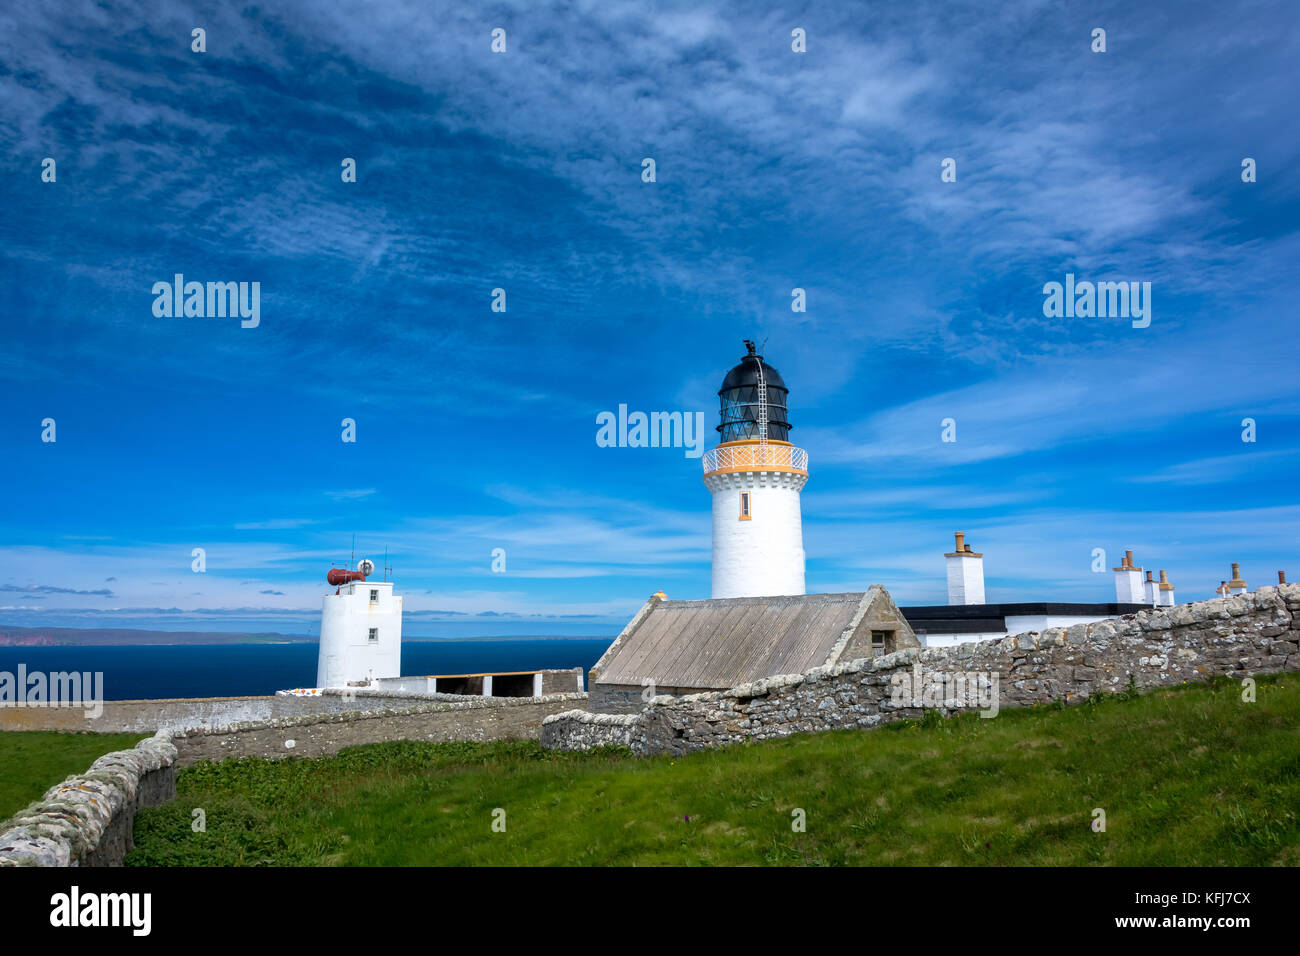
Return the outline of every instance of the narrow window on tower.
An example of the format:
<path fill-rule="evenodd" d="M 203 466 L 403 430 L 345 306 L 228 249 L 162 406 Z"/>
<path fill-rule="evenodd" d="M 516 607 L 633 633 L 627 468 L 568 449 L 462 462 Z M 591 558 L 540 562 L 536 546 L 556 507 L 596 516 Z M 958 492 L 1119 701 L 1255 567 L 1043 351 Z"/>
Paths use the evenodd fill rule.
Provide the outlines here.
<path fill-rule="evenodd" d="M 739 520 L 751 520 L 750 503 L 750 493 L 743 491 L 740 495 L 740 509 Z"/>
<path fill-rule="evenodd" d="M 378 628 L 369 628 L 368 638 L 369 642 L 374 643 L 378 642 Z"/>
<path fill-rule="evenodd" d="M 370 589 L 370 597 L 369 599 L 371 603 L 378 603 L 378 589 Z"/>

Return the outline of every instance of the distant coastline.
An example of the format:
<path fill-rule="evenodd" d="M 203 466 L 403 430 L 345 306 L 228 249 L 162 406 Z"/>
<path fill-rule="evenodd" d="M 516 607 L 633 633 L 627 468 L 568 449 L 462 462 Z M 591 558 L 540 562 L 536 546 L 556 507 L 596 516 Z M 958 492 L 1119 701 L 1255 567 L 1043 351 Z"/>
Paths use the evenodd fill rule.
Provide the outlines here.
<path fill-rule="evenodd" d="M 94 646 L 132 646 L 226 644 L 271 644 L 316 643 L 318 638 L 299 635 L 289 635 L 271 632 L 253 633 L 229 632 L 182 632 L 111 628 L 27 627 L 0 625 L 0 646 L 11 647 Z"/>
<path fill-rule="evenodd" d="M 319 639 L 313 635 L 294 635 L 275 632 L 209 632 L 163 631 L 143 629 L 47 627 L 21 627 L 0 624 L 0 647 L 67 647 L 245 645 L 317 644 Z M 481 642 L 532 640 L 558 641 L 571 640 L 592 640 L 592 635 L 493 635 L 468 637 L 448 635 L 403 635 L 403 643 L 448 640 Z M 607 638 L 612 641 L 616 635 L 614 631 Z"/>

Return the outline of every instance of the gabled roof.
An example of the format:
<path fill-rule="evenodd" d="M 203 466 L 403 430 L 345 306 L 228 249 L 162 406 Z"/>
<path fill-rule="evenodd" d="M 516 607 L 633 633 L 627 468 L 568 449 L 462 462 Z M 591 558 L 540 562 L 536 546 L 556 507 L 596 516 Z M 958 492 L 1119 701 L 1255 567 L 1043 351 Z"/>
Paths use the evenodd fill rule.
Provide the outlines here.
<path fill-rule="evenodd" d="M 885 614 L 907 626 L 886 590 L 878 584 L 863 592 L 682 601 L 651 598 L 591 670 L 592 682 L 638 686 L 646 679 L 664 687 L 723 689 L 771 676 L 802 673 L 819 666 L 834 664 L 863 620 Z"/>

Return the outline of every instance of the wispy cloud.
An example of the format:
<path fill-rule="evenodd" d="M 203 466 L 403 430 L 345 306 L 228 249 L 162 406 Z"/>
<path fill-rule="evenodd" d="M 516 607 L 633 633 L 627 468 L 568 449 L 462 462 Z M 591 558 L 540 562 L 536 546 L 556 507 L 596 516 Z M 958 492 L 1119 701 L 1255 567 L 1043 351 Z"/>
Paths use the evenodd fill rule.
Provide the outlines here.
<path fill-rule="evenodd" d="M 1169 554 L 1197 581 L 1230 551 L 1277 564 L 1288 552 L 1260 522 L 1289 522 L 1300 428 L 1292 305 L 1300 184 L 1283 173 L 1300 147 L 1285 83 L 1296 54 L 1293 5 L 1100 4 L 1090 16 L 1111 26 L 1111 52 L 1091 54 L 1088 30 L 1049 0 L 891 5 L 872 12 L 717 1 L 672 9 L 596 3 L 498 3 L 511 52 L 491 54 L 488 20 L 474 7 L 367 0 L 206 9 L 209 53 L 189 52 L 193 10 L 173 3 L 19 4 L 0 29 L 0 143 L 22 173 L 0 179 L 0 259 L 11 291 L 0 376 L 9 387 L 0 493 L 25 505 L 0 521 L 7 587 L 44 613 L 149 614 L 313 619 L 329 563 L 387 546 L 414 613 L 622 615 L 665 581 L 692 597 L 708 593 L 709 501 L 697 465 L 672 454 L 595 446 L 593 412 L 614 407 L 716 409 L 718 384 L 746 336 L 759 339 L 790 385 L 795 437 L 813 460 L 805 507 L 810 587 L 832 588 L 874 575 L 906 595 L 934 596 L 942 577 L 934 556 L 957 524 L 988 539 L 990 590 L 1083 592 L 1105 586 L 1077 575 L 1078 552 L 1093 536 Z M 1153 325 L 1044 317 L 1041 287 L 1067 273 L 1153 282 Z M 263 325 L 151 316 L 151 284 L 179 272 L 196 279 L 261 281 Z M 1242 184 L 1237 165 L 1248 154 L 1260 159 L 1260 182 Z M 31 425 L 56 417 L 58 443 L 41 443 Z M 1207 537 L 1188 550 L 1184 523 L 1200 517 Z M 58 159 L 58 183 L 38 181 L 42 157 Z M 1259 421 L 1257 445 L 1238 441 L 1243 417 Z M 793 25 L 808 30 L 808 53 L 789 50 Z M 342 158 L 358 160 L 358 182 L 340 181 Z M 808 292 L 808 312 L 789 311 L 794 287 Z M 491 311 L 492 289 L 508 291 L 508 312 Z M 957 160 L 957 183 L 938 178 L 945 157 Z M 643 158 L 656 159 L 658 182 L 641 182 Z M 940 441 L 945 418 L 956 420 L 957 442 Z M 341 441 L 343 419 L 357 422 L 357 442 Z"/>

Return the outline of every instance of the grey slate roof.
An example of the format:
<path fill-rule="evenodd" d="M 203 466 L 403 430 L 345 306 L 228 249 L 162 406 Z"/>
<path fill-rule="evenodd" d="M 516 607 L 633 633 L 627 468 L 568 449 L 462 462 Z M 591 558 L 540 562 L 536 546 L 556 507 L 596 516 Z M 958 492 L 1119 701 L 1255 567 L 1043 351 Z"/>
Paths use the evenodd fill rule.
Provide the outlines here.
<path fill-rule="evenodd" d="M 887 591 L 877 585 L 865 592 L 684 601 L 650 599 L 592 670 L 592 680 L 608 684 L 639 686 L 643 679 L 653 680 L 658 686 L 688 688 L 725 688 L 771 676 L 800 673 L 834 662 L 874 602 L 883 600 L 897 613 Z"/>

